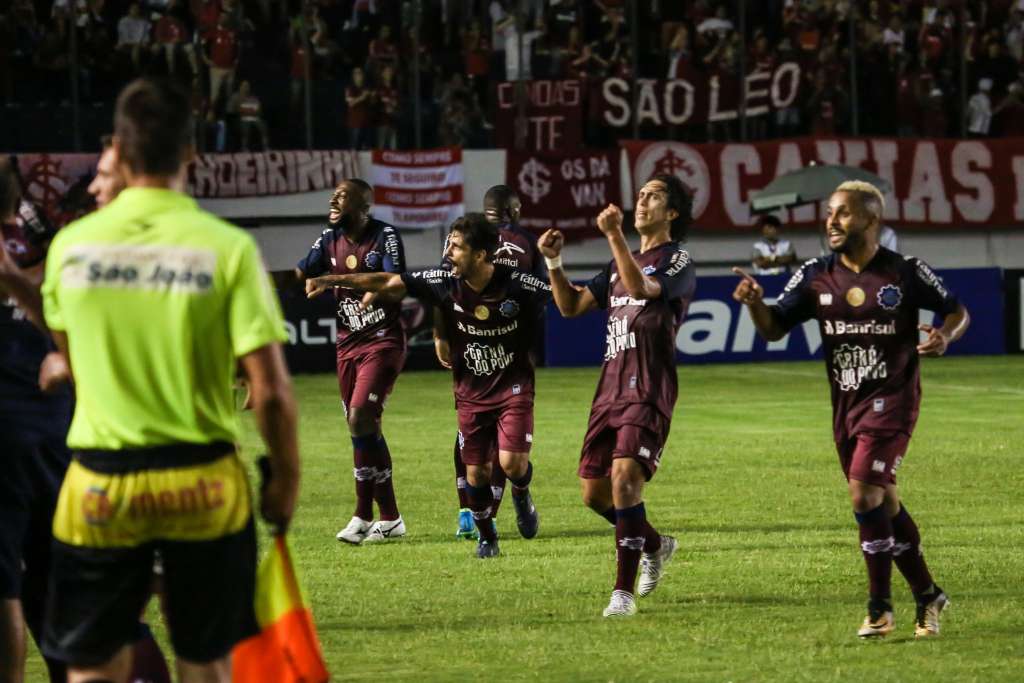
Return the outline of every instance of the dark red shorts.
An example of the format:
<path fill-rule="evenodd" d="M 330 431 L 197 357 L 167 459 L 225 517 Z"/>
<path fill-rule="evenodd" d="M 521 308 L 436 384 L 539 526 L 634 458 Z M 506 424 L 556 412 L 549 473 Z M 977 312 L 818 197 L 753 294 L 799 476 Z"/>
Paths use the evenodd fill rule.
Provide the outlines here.
<path fill-rule="evenodd" d="M 592 409 L 582 450 L 578 472 L 580 477 L 586 479 L 607 478 L 611 476 L 612 461 L 616 458 L 633 458 L 645 468 L 648 481 L 653 477 L 659 466 L 664 446 L 669 435 L 670 421 L 655 408 L 645 404 L 630 404 L 625 406 L 617 405 L 596 406 Z"/>
<path fill-rule="evenodd" d="M 404 347 L 381 346 L 368 351 L 364 354 L 352 354 L 350 350 L 339 351 L 337 357 L 337 373 L 341 398 L 346 415 L 355 408 L 369 409 L 379 419 L 382 413 L 384 401 L 391 392 L 404 363 L 405 351 Z"/>
<path fill-rule="evenodd" d="M 463 462 L 468 465 L 481 465 L 491 462 L 496 449 L 515 453 L 524 452 L 528 453 L 531 449 L 533 437 L 533 401 L 520 399 L 495 407 L 484 408 L 457 402 L 456 406 L 458 419 L 460 453 Z"/>
<path fill-rule="evenodd" d="M 911 435 L 905 432 L 895 431 L 893 432 L 861 432 L 837 442 L 837 447 L 840 463 L 847 480 L 855 480 L 883 487 L 895 483 L 895 473 L 907 451 Z"/>

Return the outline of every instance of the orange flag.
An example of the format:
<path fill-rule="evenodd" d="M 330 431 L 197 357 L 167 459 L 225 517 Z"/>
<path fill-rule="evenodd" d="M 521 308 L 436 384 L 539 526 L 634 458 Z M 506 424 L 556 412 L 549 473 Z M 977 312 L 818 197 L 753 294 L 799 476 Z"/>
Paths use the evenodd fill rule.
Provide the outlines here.
<path fill-rule="evenodd" d="M 260 563 L 257 574 L 255 609 L 261 632 L 237 644 L 232 653 L 232 677 L 234 683 L 325 683 L 329 679 L 310 609 L 307 605 L 297 579 L 285 535 L 274 536 L 274 545 Z"/>

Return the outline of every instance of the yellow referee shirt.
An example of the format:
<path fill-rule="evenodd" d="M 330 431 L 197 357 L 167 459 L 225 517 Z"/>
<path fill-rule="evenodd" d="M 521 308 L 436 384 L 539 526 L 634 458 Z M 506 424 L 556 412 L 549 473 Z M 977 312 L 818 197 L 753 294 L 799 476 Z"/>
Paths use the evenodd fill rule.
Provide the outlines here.
<path fill-rule="evenodd" d="M 78 399 L 67 442 L 71 448 L 113 450 L 183 443 L 235 442 L 238 428 L 232 388 L 237 358 L 268 344 L 287 340 L 280 308 L 254 241 L 247 233 L 200 209 L 190 197 L 165 189 L 127 188 L 109 205 L 58 232 L 48 254 L 43 293 L 46 320 L 51 329 L 66 332 Z"/>

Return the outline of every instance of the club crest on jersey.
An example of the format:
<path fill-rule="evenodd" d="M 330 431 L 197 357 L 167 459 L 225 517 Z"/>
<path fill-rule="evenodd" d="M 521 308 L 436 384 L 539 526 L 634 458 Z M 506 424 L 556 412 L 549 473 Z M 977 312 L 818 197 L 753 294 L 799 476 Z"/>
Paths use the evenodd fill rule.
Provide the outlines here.
<path fill-rule="evenodd" d="M 355 269 L 358 264 L 358 260 L 356 256 L 351 254 L 346 257 L 345 264 L 347 268 L 351 269 Z"/>
<path fill-rule="evenodd" d="M 647 265 L 642 269 L 642 273 L 645 275 L 649 275 L 653 274 L 656 270 L 656 267 L 653 265 Z"/>
<path fill-rule="evenodd" d="M 847 303 L 854 307 L 858 307 L 862 305 L 866 298 L 864 290 L 856 286 L 851 288 L 847 291 L 845 296 Z"/>
<path fill-rule="evenodd" d="M 368 269 L 375 270 L 380 267 L 382 260 L 381 254 L 376 251 L 369 251 L 364 258 L 364 263 Z"/>
<path fill-rule="evenodd" d="M 877 293 L 877 300 L 879 305 L 886 310 L 893 311 L 898 307 L 902 300 L 902 290 L 896 285 L 889 284 L 882 287 Z"/>
<path fill-rule="evenodd" d="M 482 305 L 478 305 L 474 310 L 474 316 L 478 319 L 482 321 L 488 319 L 490 314 L 489 310 L 486 306 Z"/>
<path fill-rule="evenodd" d="M 520 307 L 516 301 L 511 299 L 507 299 L 499 305 L 498 309 L 501 314 L 502 315 L 507 318 L 513 318 L 518 314 Z"/>

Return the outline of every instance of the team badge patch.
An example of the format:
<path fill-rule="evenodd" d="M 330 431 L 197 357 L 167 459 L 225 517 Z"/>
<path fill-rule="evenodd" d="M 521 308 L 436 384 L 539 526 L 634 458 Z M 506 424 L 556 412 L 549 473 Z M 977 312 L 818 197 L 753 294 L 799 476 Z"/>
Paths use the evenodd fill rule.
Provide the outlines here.
<path fill-rule="evenodd" d="M 490 314 L 489 310 L 486 306 L 482 305 L 478 305 L 474 310 L 474 314 L 477 319 L 482 320 L 487 320 Z"/>
<path fill-rule="evenodd" d="M 653 274 L 656 270 L 656 267 L 653 265 L 647 265 L 642 269 L 642 273 L 645 275 L 649 275 Z"/>
<path fill-rule="evenodd" d="M 350 254 L 350 255 L 346 257 L 345 264 L 347 268 L 351 269 L 355 269 L 358 264 L 358 258 L 354 255 Z"/>
<path fill-rule="evenodd" d="M 819 305 L 824 306 L 828 306 L 832 305 L 833 299 L 833 295 L 830 293 L 819 293 Z"/>
<path fill-rule="evenodd" d="M 364 262 L 368 269 L 375 270 L 380 267 L 382 261 L 381 254 L 376 251 L 370 251 L 365 255 Z"/>
<path fill-rule="evenodd" d="M 498 308 L 499 312 L 506 318 L 514 318 L 518 313 L 520 308 L 518 303 L 511 299 L 507 299 L 501 303 Z"/>
<path fill-rule="evenodd" d="M 889 284 L 882 287 L 877 293 L 877 300 L 879 305 L 886 310 L 893 311 L 898 307 L 902 300 L 902 290 L 897 286 Z"/>
<path fill-rule="evenodd" d="M 845 299 L 851 306 L 858 307 L 864 303 L 866 298 L 864 290 L 859 287 L 851 287 L 846 293 Z"/>

